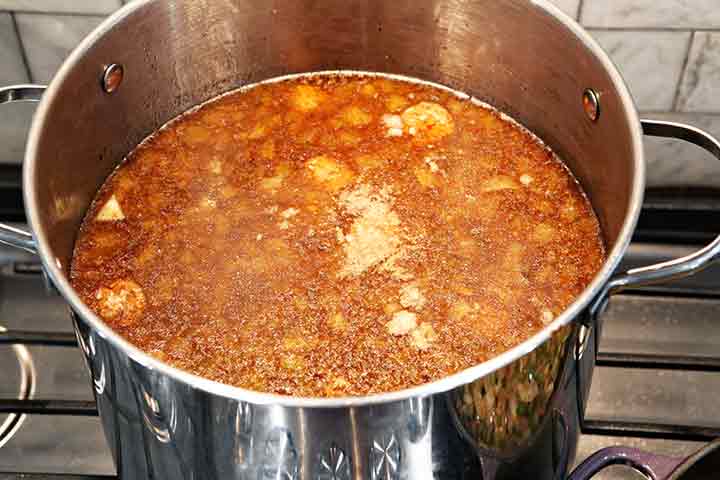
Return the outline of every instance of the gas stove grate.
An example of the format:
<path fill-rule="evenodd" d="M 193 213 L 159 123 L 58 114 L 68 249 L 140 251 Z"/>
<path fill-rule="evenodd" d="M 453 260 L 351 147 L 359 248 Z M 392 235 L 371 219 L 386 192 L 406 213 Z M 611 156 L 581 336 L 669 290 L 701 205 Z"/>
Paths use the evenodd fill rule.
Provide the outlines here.
<path fill-rule="evenodd" d="M 635 371 L 645 377 L 654 371 L 703 375 L 720 373 L 720 356 L 715 356 L 714 332 L 705 332 L 713 325 L 720 302 L 720 276 L 716 268 L 690 279 L 683 280 L 669 286 L 653 287 L 632 294 L 618 296 L 615 327 L 608 320 L 604 329 L 612 341 L 603 346 L 602 341 L 596 363 L 599 369 L 611 372 L 613 376 Z M 634 240 L 621 268 L 626 269 L 682 256 L 707 241 L 720 221 L 720 205 L 716 191 L 700 195 L 699 200 L 685 192 L 649 192 Z M 590 411 L 582 429 L 584 435 L 613 439 L 659 439 L 684 442 L 705 442 L 720 437 L 720 425 L 702 425 L 714 423 L 712 418 L 698 420 L 694 417 L 678 422 L 656 423 L 655 418 L 662 420 L 663 416 L 637 421 L 616 418 L 607 414 L 594 417 Z M 0 414 L 29 415 L 33 417 L 63 416 L 96 417 L 98 413 L 94 401 L 57 398 L 36 398 L 24 400 L 0 398 Z M 36 347 L 54 347 L 50 350 L 77 348 L 77 340 L 72 332 L 16 329 L 0 330 L 0 346 L 22 345 Z M 670 316 L 688 324 L 679 346 L 670 344 L 638 345 L 636 339 L 643 336 L 643 328 L 664 328 L 666 339 L 674 340 L 673 334 L 662 321 Z M 110 475 L 59 475 L 0 471 L 0 480 L 110 480 L 118 477 Z M 33 262 L 34 270 L 10 268 L 16 274 L 39 273 L 39 263 Z M 0 168 L 0 198 L 3 193 L 3 172 Z M 22 222 L 22 211 L 19 205 L 15 216 Z M 641 317 L 646 323 L 639 326 Z M 0 210 L 0 217 L 8 214 Z"/>
<path fill-rule="evenodd" d="M 682 425 L 597 419 L 585 419 L 582 434 L 646 438 L 655 438 L 686 441 L 709 441 L 720 436 L 720 428 L 706 427 L 694 425 Z M 700 357 L 670 355 L 614 353 L 600 351 L 596 361 L 597 366 L 613 368 L 654 369 L 714 372 L 720 371 L 720 357 Z M 56 415 L 97 416 L 98 412 L 94 402 L 81 400 L 48 399 L 0 399 L 0 414 Z M 78 347 L 75 335 L 67 332 L 36 332 L 9 330 L 0 333 L 0 345 L 24 344 L 51 347 Z M 26 474 L 19 472 L 0 472 L 0 480 L 105 480 L 117 478 L 113 476 L 98 476 L 43 474 Z"/>
<path fill-rule="evenodd" d="M 47 474 L 31 474 L 9 473 L 0 472 L 0 480 L 112 480 L 118 478 L 114 476 L 84 475 L 69 475 Z"/>
<path fill-rule="evenodd" d="M 0 399 L 0 414 L 55 415 L 92 416 L 99 415 L 94 401 L 55 399 Z M 75 334 L 67 332 L 37 332 L 10 330 L 0 332 L 0 345 L 12 345 L 19 344 L 52 347 L 78 347 Z M 102 475 L 66 475 L 47 473 L 0 472 L 0 480 L 107 480 L 116 479 L 116 476 Z"/>

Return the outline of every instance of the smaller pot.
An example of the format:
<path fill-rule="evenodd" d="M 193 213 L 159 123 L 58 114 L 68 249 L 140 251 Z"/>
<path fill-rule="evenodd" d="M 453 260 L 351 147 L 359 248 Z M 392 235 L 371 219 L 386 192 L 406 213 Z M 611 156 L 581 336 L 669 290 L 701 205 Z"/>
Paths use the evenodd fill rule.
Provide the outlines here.
<path fill-rule="evenodd" d="M 720 467 L 720 439 L 717 439 L 686 458 L 673 457 L 653 454 L 637 449 L 626 447 L 610 447 L 600 450 L 589 457 L 573 471 L 567 480 L 587 480 L 605 468 L 612 465 L 627 465 L 652 480 L 706 480 L 717 477 Z"/>

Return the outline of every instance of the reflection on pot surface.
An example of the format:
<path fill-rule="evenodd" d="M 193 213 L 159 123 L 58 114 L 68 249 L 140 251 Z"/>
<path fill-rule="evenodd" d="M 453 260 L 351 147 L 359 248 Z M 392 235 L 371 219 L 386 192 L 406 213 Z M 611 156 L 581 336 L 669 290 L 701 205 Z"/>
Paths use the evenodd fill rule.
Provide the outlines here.
<path fill-rule="evenodd" d="M 450 400 L 455 416 L 465 434 L 476 446 L 500 452 L 511 451 L 522 446 L 540 430 L 551 406 L 551 402 L 564 361 L 567 342 L 571 332 L 570 326 L 565 326 L 557 331 L 549 340 L 527 355 L 487 376 L 466 385 L 452 392 Z"/>

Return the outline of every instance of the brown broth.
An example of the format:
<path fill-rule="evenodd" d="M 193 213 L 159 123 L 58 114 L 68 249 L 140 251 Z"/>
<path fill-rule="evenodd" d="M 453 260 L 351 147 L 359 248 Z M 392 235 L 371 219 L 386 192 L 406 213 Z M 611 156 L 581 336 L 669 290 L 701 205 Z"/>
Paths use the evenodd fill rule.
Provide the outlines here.
<path fill-rule="evenodd" d="M 522 342 L 560 314 L 589 283 L 605 259 L 597 218 L 577 182 L 556 156 L 534 136 L 496 111 L 438 86 L 384 76 L 327 74 L 295 77 L 261 84 L 223 96 L 177 118 L 143 142 L 106 181 L 88 212 L 78 236 L 71 272 L 72 283 L 86 303 L 115 330 L 138 347 L 175 366 L 211 379 L 258 391 L 307 396 L 361 395 L 397 390 L 435 380 L 484 361 Z"/>

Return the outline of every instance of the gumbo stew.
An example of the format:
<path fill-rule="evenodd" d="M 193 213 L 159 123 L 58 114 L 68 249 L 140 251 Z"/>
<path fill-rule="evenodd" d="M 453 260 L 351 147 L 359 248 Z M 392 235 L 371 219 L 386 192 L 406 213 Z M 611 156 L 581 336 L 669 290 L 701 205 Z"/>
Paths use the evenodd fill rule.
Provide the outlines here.
<path fill-rule="evenodd" d="M 579 184 L 553 152 L 523 127 L 487 105 L 442 87 L 405 78 L 347 72 L 302 75 L 265 82 L 221 96 L 173 120 L 138 146 L 106 181 L 89 210 L 77 238 L 71 275 L 73 286 L 100 317 L 133 344 L 169 364 L 213 380 L 263 392 L 318 397 L 360 395 L 397 390 L 429 382 L 478 364 L 522 342 L 560 314 L 589 283 L 603 263 L 605 254 L 597 219 Z"/>

